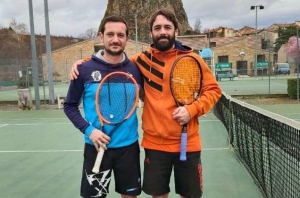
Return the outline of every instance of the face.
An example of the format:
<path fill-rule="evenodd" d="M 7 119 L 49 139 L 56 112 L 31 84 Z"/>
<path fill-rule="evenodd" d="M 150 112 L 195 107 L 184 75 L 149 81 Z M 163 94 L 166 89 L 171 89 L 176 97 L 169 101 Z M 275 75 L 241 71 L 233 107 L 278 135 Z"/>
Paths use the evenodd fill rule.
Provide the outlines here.
<path fill-rule="evenodd" d="M 176 35 L 177 37 L 178 31 L 179 30 L 175 30 L 173 23 L 163 16 L 162 15 L 158 15 L 156 18 L 156 19 L 153 24 L 151 33 L 154 45 L 155 45 L 158 50 L 162 51 L 166 51 L 172 48 L 174 44 L 175 40 Z"/>
<path fill-rule="evenodd" d="M 100 38 L 103 42 L 104 44 L 104 48 L 105 52 L 112 56 L 117 56 L 121 55 L 125 48 L 126 44 L 128 40 L 128 36 L 126 34 L 126 26 L 124 23 L 120 22 L 107 22 L 105 25 L 105 30 L 103 34 L 100 31 Z"/>

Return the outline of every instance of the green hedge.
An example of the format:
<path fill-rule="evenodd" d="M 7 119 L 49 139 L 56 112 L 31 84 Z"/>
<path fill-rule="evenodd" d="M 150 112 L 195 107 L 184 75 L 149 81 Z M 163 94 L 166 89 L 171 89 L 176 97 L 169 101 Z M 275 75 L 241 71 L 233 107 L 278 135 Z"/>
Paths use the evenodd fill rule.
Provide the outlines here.
<path fill-rule="evenodd" d="M 8 86 L 13 86 L 18 84 L 18 82 L 16 81 L 0 81 L 0 86 L 5 86 L 3 87 Z"/>
<path fill-rule="evenodd" d="M 288 96 L 294 99 L 296 99 L 297 98 L 297 79 L 288 79 L 287 84 L 288 88 L 287 89 Z M 300 82 L 299 81 L 299 85 L 298 87 L 300 87 Z M 299 89 L 299 94 L 300 92 L 300 88 Z"/>
<path fill-rule="evenodd" d="M 19 78 L 18 85 L 19 88 L 26 88 L 26 83 L 27 85 L 26 80 L 26 76 L 21 76 L 23 77 Z M 29 86 L 33 86 L 32 77 L 31 76 L 27 77 L 30 79 L 28 79 L 29 83 Z"/>

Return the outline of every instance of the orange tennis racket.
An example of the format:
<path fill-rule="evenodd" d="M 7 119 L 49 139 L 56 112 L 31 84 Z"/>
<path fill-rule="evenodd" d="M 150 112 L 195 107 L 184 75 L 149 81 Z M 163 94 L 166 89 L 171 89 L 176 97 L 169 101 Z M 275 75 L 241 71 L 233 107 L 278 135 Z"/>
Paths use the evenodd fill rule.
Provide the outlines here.
<path fill-rule="evenodd" d="M 203 75 L 200 63 L 198 61 L 195 57 L 188 55 L 184 55 L 177 58 L 174 63 L 171 70 L 170 81 L 171 92 L 178 106 L 188 105 L 194 102 L 200 96 L 202 88 Z M 183 125 L 181 136 L 181 140 L 180 161 L 186 161 L 186 157 L 187 135 L 187 123 Z"/>
<path fill-rule="evenodd" d="M 110 124 L 116 125 L 114 131 L 119 125 L 130 117 L 134 111 L 137 105 L 139 97 L 139 89 L 137 83 L 134 78 L 130 74 L 123 72 L 112 72 L 105 76 L 101 81 L 97 89 L 95 100 L 96 110 L 99 119 L 102 127 L 104 122 Z M 104 153 L 104 148 L 100 146 L 93 169 L 91 170 L 95 173 L 100 173 L 100 168 Z"/>

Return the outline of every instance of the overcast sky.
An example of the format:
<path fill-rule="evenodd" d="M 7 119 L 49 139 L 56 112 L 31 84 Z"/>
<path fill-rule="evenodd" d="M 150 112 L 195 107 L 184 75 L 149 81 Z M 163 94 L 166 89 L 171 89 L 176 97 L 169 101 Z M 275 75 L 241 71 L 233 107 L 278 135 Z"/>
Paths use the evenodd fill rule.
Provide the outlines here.
<path fill-rule="evenodd" d="M 258 28 L 268 27 L 274 23 L 292 23 L 300 19 L 300 11 L 299 0 L 182 0 L 185 11 L 187 14 L 190 25 L 193 29 L 196 19 L 201 19 L 202 30 L 215 28 L 222 26 L 237 29 L 247 26 L 255 27 L 255 10 L 250 10 L 251 5 L 262 5 L 265 7 L 263 10 L 257 9 L 258 21 Z M 48 0 L 50 27 L 50 32 L 52 35 L 73 36 L 75 37 L 84 32 L 89 28 L 93 28 L 97 30 L 106 10 L 108 0 L 86 0 L 82 1 L 76 0 Z M 29 14 L 29 9 L 28 0 L 0 0 L 0 27 L 9 27 L 9 23 L 14 17 L 18 23 L 26 23 L 30 31 Z M 44 0 L 32 0 L 33 4 L 34 22 L 35 34 L 45 34 Z"/>

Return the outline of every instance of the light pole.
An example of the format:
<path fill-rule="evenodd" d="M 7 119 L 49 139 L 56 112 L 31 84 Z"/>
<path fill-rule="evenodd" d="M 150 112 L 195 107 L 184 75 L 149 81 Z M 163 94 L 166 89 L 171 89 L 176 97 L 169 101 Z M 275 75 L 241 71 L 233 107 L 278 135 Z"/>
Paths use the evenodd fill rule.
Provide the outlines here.
<path fill-rule="evenodd" d="M 297 101 L 299 101 L 299 37 L 298 28 L 298 24 L 296 28 L 297 32 L 297 54 L 296 61 L 296 65 L 297 71 L 296 69 L 297 75 Z"/>
<path fill-rule="evenodd" d="M 46 48 L 47 56 L 48 74 L 48 78 L 49 96 L 49 102 L 50 104 L 54 104 L 55 100 L 54 93 L 53 74 L 52 54 L 51 45 L 50 27 L 49 24 L 49 13 L 48 4 L 48 0 L 44 0 L 44 4 L 45 20 L 46 38 Z"/>
<path fill-rule="evenodd" d="M 30 24 L 31 42 L 32 60 L 31 65 L 32 63 L 32 70 L 33 82 L 35 93 L 35 100 L 36 110 L 40 110 L 40 101 L 39 90 L 38 75 L 38 71 L 36 55 L 36 48 L 35 37 L 34 24 L 33 9 L 32 0 L 28 0 L 29 6 L 29 14 Z"/>
<path fill-rule="evenodd" d="M 134 14 L 135 22 L 135 42 L 136 54 L 138 51 L 138 28 L 137 21 L 137 17 L 139 13 L 138 12 Z"/>
<path fill-rule="evenodd" d="M 260 5 L 255 5 L 257 6 L 251 6 L 250 9 L 253 10 L 255 9 L 256 11 L 255 26 L 255 55 L 254 70 L 254 74 L 255 78 L 257 75 L 257 8 L 262 9 L 264 9 L 264 6 Z"/>

